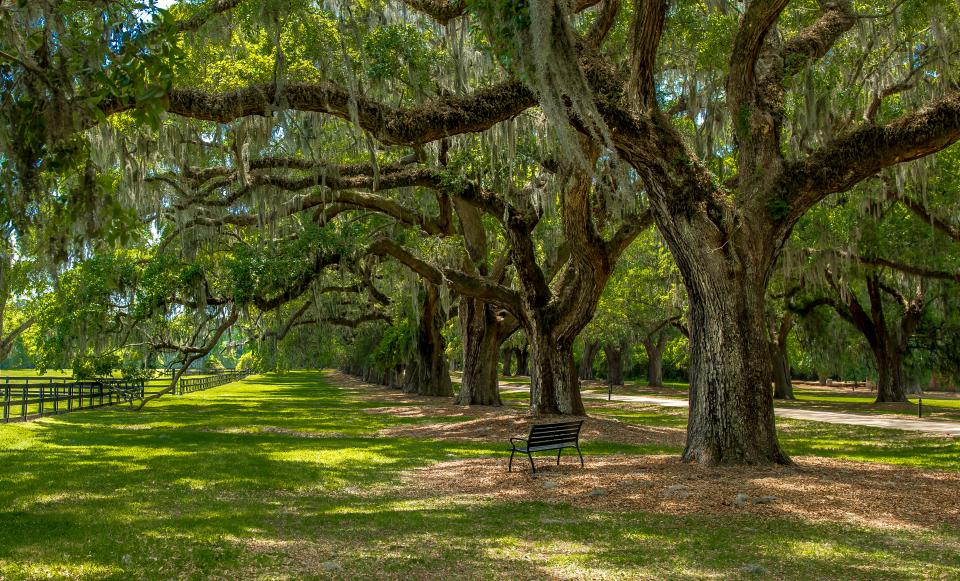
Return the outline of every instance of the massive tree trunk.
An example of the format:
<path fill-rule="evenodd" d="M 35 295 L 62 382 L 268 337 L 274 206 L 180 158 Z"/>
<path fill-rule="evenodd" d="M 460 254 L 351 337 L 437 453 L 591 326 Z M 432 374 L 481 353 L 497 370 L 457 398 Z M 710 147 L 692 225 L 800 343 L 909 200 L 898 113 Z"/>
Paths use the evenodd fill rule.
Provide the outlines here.
<path fill-rule="evenodd" d="M 591 380 L 595 378 L 594 369 L 594 364 L 600 345 L 599 341 L 586 341 L 578 370 L 579 378 L 583 380 Z"/>
<path fill-rule="evenodd" d="M 832 277 L 828 277 L 828 282 L 839 299 L 826 299 L 826 303 L 833 307 L 836 312 L 861 332 L 866 339 L 874 356 L 878 374 L 876 403 L 908 402 L 904 377 L 903 364 L 908 348 L 908 341 L 919 323 L 925 306 L 925 292 L 922 284 L 918 285 L 913 297 L 907 298 L 891 287 L 883 284 L 878 273 L 867 274 L 865 279 L 869 306 L 869 312 L 862 306 L 853 289 L 841 286 Z M 883 292 L 890 295 L 904 308 L 903 313 L 896 325 L 888 326 L 883 300 Z"/>
<path fill-rule="evenodd" d="M 876 361 L 878 374 L 876 403 L 904 403 L 908 402 L 903 366 L 904 360 L 904 352 L 887 337 L 876 346 L 871 348 Z"/>
<path fill-rule="evenodd" d="M 666 344 L 667 337 L 667 333 L 661 332 L 654 341 L 653 335 L 641 340 L 648 358 L 647 373 L 647 381 L 649 386 L 659 387 L 663 385 L 663 351 Z"/>
<path fill-rule="evenodd" d="M 793 388 L 792 384 L 789 359 L 787 354 L 786 347 L 775 342 L 769 344 L 770 349 L 771 361 L 774 384 L 774 399 L 794 400 Z"/>
<path fill-rule="evenodd" d="M 413 354 L 410 362 L 406 368 L 403 383 L 404 391 L 429 396 L 453 396 L 453 391 L 445 354 L 445 343 L 442 332 L 445 318 L 441 313 L 438 288 L 425 280 L 424 284 L 425 290 Z"/>
<path fill-rule="evenodd" d="M 502 376 L 509 377 L 513 376 L 513 360 L 514 350 L 511 346 L 502 350 Z"/>
<path fill-rule="evenodd" d="M 694 215 L 689 218 L 671 216 L 664 212 L 657 222 L 677 262 L 688 294 L 690 343 L 690 402 L 686 447 L 682 460 L 708 464 L 755 464 L 790 463 L 777 441 L 770 379 L 771 373 L 766 328 L 765 294 L 770 272 L 775 259 L 775 248 L 764 231 L 748 231 L 746 224 L 735 230 L 729 238 L 718 240 L 713 237 L 722 235 L 715 222 L 732 221 L 732 217 Z"/>
<path fill-rule="evenodd" d="M 539 330 L 535 328 L 526 330 L 530 342 L 532 362 L 531 371 L 531 412 L 536 415 L 551 414 L 585 415 L 585 411 L 581 397 L 578 376 L 573 354 L 573 339 L 568 337 L 559 337 L 547 330 Z"/>
<path fill-rule="evenodd" d="M 459 311 L 461 337 L 463 345 L 463 370 L 459 392 L 455 402 L 462 405 L 502 405 L 498 384 L 498 363 L 499 341 L 497 329 L 497 319 L 493 308 L 485 302 L 469 297 L 463 297 L 460 302 Z"/>
<path fill-rule="evenodd" d="M 904 369 L 904 362 L 907 352 L 909 339 L 919 323 L 925 306 L 925 292 L 922 284 L 918 285 L 913 297 L 908 299 L 890 287 L 882 285 L 878 274 L 875 273 L 867 276 L 867 288 L 871 306 L 870 318 L 872 333 L 866 334 L 876 361 L 878 375 L 876 403 L 908 403 Z M 897 325 L 888 328 L 882 298 L 882 291 L 890 294 L 900 303 L 904 310 Z"/>
<path fill-rule="evenodd" d="M 769 345 L 774 386 L 774 399 L 792 400 L 794 399 L 790 365 L 787 349 L 787 338 L 793 322 L 792 312 L 786 311 L 775 329 L 771 329 L 771 338 Z"/>
<path fill-rule="evenodd" d="M 624 385 L 624 354 L 626 347 L 624 343 L 607 343 L 603 346 L 606 359 L 607 373 L 607 382 L 611 385 Z"/>
<path fill-rule="evenodd" d="M 694 460 L 707 464 L 760 464 L 789 462 L 777 442 L 770 384 L 771 376 L 766 341 L 763 335 L 765 316 L 763 301 L 767 286 L 744 275 L 732 276 L 725 280 L 711 280 L 708 273 L 703 276 L 689 276 L 691 332 L 691 379 L 687 445 L 683 460 Z"/>
<path fill-rule="evenodd" d="M 526 345 L 521 348 L 516 348 L 517 368 L 516 375 L 523 376 L 530 376 L 529 365 L 529 345 Z"/>

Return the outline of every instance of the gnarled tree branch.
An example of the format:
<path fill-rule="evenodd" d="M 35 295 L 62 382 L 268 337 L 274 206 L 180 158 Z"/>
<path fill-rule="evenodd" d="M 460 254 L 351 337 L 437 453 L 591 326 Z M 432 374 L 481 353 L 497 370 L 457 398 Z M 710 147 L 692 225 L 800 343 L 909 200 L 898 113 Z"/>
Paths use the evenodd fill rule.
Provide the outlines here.
<path fill-rule="evenodd" d="M 346 89 L 331 83 L 286 83 L 280 93 L 273 83 L 258 84 L 220 94 L 209 93 L 194 89 L 173 89 L 167 93 L 167 112 L 184 117 L 226 123 L 247 116 L 266 116 L 273 113 L 276 103 L 284 103 L 291 110 L 326 113 L 348 120 L 354 120 L 382 143 L 390 145 L 416 145 L 438 140 L 446 136 L 482 131 L 498 123 L 514 117 L 537 103 L 535 95 L 525 84 L 516 79 L 478 90 L 467 96 L 442 96 L 415 108 L 396 108 L 363 96 L 353 94 Z M 101 105 L 102 112 L 107 115 L 134 109 L 137 103 L 127 100 L 106 99 Z"/>

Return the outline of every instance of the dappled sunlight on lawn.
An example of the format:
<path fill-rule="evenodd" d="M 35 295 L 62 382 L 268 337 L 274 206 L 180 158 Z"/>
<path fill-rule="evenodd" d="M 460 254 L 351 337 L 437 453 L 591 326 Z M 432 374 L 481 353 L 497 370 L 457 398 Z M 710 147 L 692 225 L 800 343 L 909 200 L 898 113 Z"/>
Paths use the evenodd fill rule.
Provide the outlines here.
<path fill-rule="evenodd" d="M 619 441 L 621 431 L 599 432 L 586 443 L 587 469 L 581 472 L 577 458 L 565 456 L 562 468 L 545 470 L 544 477 L 562 484 L 552 497 L 541 498 L 542 482 L 521 471 L 507 475 L 501 429 L 525 431 L 525 419 L 508 409 L 485 412 L 449 407 L 449 400 L 417 398 L 355 384 L 339 389 L 320 373 L 292 373 L 285 376 L 263 376 L 182 397 L 164 397 L 138 413 L 119 408 L 79 412 L 31 423 L 0 426 L 0 577 L 145 578 L 266 578 L 341 577 L 414 579 L 466 576 L 520 579 L 565 578 L 736 578 L 745 563 L 762 563 L 774 575 L 829 571 L 834 577 L 890 577 L 923 571 L 940 577 L 960 574 L 957 531 L 951 526 L 904 521 L 904 526 L 814 518 L 816 503 L 791 512 L 792 503 L 735 511 L 719 504 L 710 510 L 695 509 L 704 501 L 729 495 L 726 487 L 697 499 L 642 504 L 653 491 L 640 485 L 650 474 L 617 484 L 591 482 L 600 467 L 633 472 L 656 456 L 608 455 L 615 452 L 677 454 L 677 444 L 640 446 Z M 672 433 L 684 419 L 645 408 L 634 410 L 597 406 L 596 419 L 645 434 Z M 790 481 L 744 473 L 741 485 L 787 496 L 776 487 Z M 477 491 L 465 494 L 451 469 L 467 466 Z M 835 494 L 855 494 L 839 471 Z M 484 435 L 465 439 L 443 435 L 448 428 Z M 829 446 L 827 433 L 803 441 L 809 446 Z M 584 496 L 596 485 L 609 489 L 603 497 Z"/>

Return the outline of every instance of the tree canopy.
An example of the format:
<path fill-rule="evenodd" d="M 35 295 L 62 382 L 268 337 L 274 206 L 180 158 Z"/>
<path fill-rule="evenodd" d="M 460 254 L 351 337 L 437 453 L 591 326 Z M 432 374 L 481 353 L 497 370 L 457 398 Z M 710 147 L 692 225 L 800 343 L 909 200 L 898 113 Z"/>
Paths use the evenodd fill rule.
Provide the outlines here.
<path fill-rule="evenodd" d="M 690 406 L 685 459 L 708 463 L 787 463 L 775 433 L 771 380 L 790 374 L 788 336 L 824 332 L 824 317 L 839 317 L 862 335 L 874 354 L 880 399 L 904 399 L 904 364 L 955 371 L 957 255 L 957 141 L 960 137 L 959 5 L 951 0 L 882 2 L 843 0 L 368 0 L 362 1 L 184 0 L 165 7 L 149 1 L 4 0 L 0 2 L 0 217 L 5 234 L 0 281 L 6 304 L 0 338 L 6 346 L 33 324 L 43 328 L 28 340 L 40 365 L 71 365 L 83 373 L 166 363 L 183 369 L 218 352 L 246 351 L 263 366 L 338 364 L 365 376 L 430 395 L 452 395 L 447 345 L 460 346 L 459 404 L 498 404 L 497 369 L 501 346 L 522 334 L 530 360 L 532 414 L 583 414 L 574 348 L 577 338 L 609 344 L 608 360 L 634 340 L 645 346 L 651 383 L 663 380 L 654 367 L 672 336 L 689 346 Z"/>

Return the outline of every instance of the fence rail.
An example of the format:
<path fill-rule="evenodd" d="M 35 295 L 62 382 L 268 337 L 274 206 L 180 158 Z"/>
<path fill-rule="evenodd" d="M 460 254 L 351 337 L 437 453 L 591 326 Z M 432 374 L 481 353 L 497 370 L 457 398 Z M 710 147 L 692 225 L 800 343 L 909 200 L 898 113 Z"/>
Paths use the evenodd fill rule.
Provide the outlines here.
<path fill-rule="evenodd" d="M 204 390 L 223 385 L 242 379 L 248 376 L 251 372 L 247 370 L 236 370 L 198 378 L 181 378 L 178 383 L 177 394 L 182 395 Z"/>
<path fill-rule="evenodd" d="M 113 380 L 61 381 L 57 379 L 17 378 L 3 378 L 0 390 L 0 422 L 6 423 L 31 420 L 74 411 L 108 406 L 143 398 L 145 387 L 144 380 Z"/>
<path fill-rule="evenodd" d="M 33 377 L 0 377 L 0 423 L 22 422 L 79 410 L 99 408 L 142 399 L 146 396 L 156 394 L 169 386 L 170 380 L 162 377 L 146 380 L 104 379 L 78 380 L 62 377 L 55 378 Z M 247 377 L 251 371 L 242 370 L 220 373 L 198 378 L 181 377 L 173 393 L 182 395 L 226 384 Z"/>

